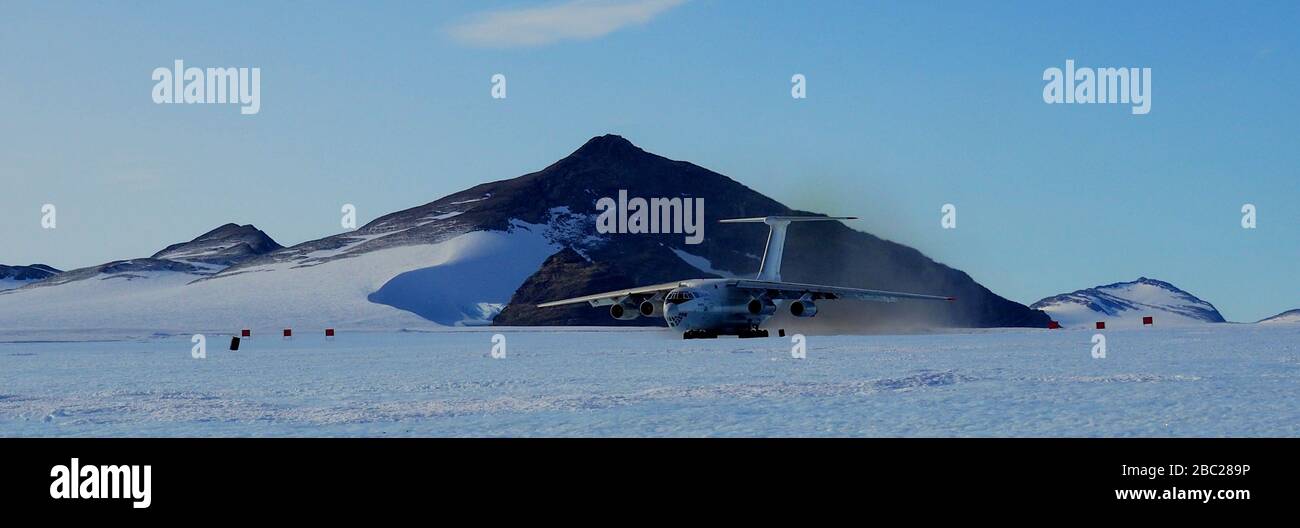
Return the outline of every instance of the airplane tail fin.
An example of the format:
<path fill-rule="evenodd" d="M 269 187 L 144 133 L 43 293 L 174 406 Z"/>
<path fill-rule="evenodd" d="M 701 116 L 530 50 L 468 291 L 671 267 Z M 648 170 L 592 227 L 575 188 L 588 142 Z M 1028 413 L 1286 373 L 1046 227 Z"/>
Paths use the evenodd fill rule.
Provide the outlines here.
<path fill-rule="evenodd" d="M 758 217 L 727 219 L 720 220 L 719 223 L 765 223 L 770 227 L 769 236 L 758 275 L 756 280 L 780 281 L 780 271 L 787 228 L 791 222 L 820 221 L 854 220 L 858 217 L 795 216 L 768 216 L 764 217 Z"/>

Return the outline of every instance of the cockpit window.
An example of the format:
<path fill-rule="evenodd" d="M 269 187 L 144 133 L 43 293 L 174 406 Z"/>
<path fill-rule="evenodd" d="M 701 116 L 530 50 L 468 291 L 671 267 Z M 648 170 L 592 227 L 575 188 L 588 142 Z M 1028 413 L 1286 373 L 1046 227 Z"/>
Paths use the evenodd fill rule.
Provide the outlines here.
<path fill-rule="evenodd" d="M 689 291 L 672 291 L 665 297 L 665 301 L 669 304 L 679 304 L 694 299 L 695 295 Z"/>

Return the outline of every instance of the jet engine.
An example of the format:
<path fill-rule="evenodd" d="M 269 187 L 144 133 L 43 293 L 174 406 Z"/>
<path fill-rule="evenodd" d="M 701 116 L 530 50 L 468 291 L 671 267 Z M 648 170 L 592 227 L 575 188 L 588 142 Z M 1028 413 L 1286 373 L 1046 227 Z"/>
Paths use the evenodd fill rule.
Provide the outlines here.
<path fill-rule="evenodd" d="M 614 318 L 620 320 L 629 320 L 636 319 L 639 315 L 638 306 L 625 300 L 622 302 L 616 303 L 610 306 L 610 315 Z"/>
<path fill-rule="evenodd" d="M 639 304 L 639 312 L 641 316 L 650 317 L 661 316 L 663 313 L 663 302 L 657 302 L 652 299 L 648 299 Z"/>
<path fill-rule="evenodd" d="M 790 313 L 796 317 L 812 317 L 816 315 L 818 311 L 816 304 L 810 300 L 801 299 L 793 302 L 790 305 Z"/>
<path fill-rule="evenodd" d="M 761 299 L 754 298 L 749 301 L 746 306 L 747 312 L 751 315 L 770 315 L 776 312 L 776 305 L 769 299 Z"/>

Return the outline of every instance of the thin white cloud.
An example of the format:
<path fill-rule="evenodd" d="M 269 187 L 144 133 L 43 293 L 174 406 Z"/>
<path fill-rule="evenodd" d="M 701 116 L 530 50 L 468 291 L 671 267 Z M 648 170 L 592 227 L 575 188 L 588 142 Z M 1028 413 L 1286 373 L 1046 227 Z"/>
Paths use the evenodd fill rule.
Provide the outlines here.
<path fill-rule="evenodd" d="M 665 12 L 683 3 L 687 0 L 572 0 L 563 3 L 540 7 L 508 9 L 479 13 L 461 23 L 448 28 L 447 33 L 456 40 L 464 44 L 483 47 L 523 47 L 544 45 L 564 40 L 588 40 L 604 36 L 625 27 L 646 23 Z"/>

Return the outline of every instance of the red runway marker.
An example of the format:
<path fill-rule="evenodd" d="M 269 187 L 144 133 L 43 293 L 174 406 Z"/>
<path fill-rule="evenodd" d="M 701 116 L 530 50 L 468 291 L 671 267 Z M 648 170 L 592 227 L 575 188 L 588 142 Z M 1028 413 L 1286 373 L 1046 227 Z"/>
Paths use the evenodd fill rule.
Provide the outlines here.
<path fill-rule="evenodd" d="M 241 333 L 241 337 L 246 338 L 252 337 L 251 336 L 251 330 L 249 329 L 242 329 Z"/>
<path fill-rule="evenodd" d="M 291 338 L 292 336 L 292 330 L 287 328 L 283 330 L 283 337 L 286 338 Z"/>
<path fill-rule="evenodd" d="M 1153 317 L 1151 316 L 1144 316 L 1143 319 L 1143 324 L 1146 325 L 1153 325 Z"/>
<path fill-rule="evenodd" d="M 332 328 L 329 328 L 325 329 L 325 336 L 328 337 L 334 337 L 335 335 L 335 330 Z"/>
<path fill-rule="evenodd" d="M 1105 322 L 1099 322 L 1096 322 L 1096 329 L 1100 330 L 1105 328 L 1106 325 Z"/>

